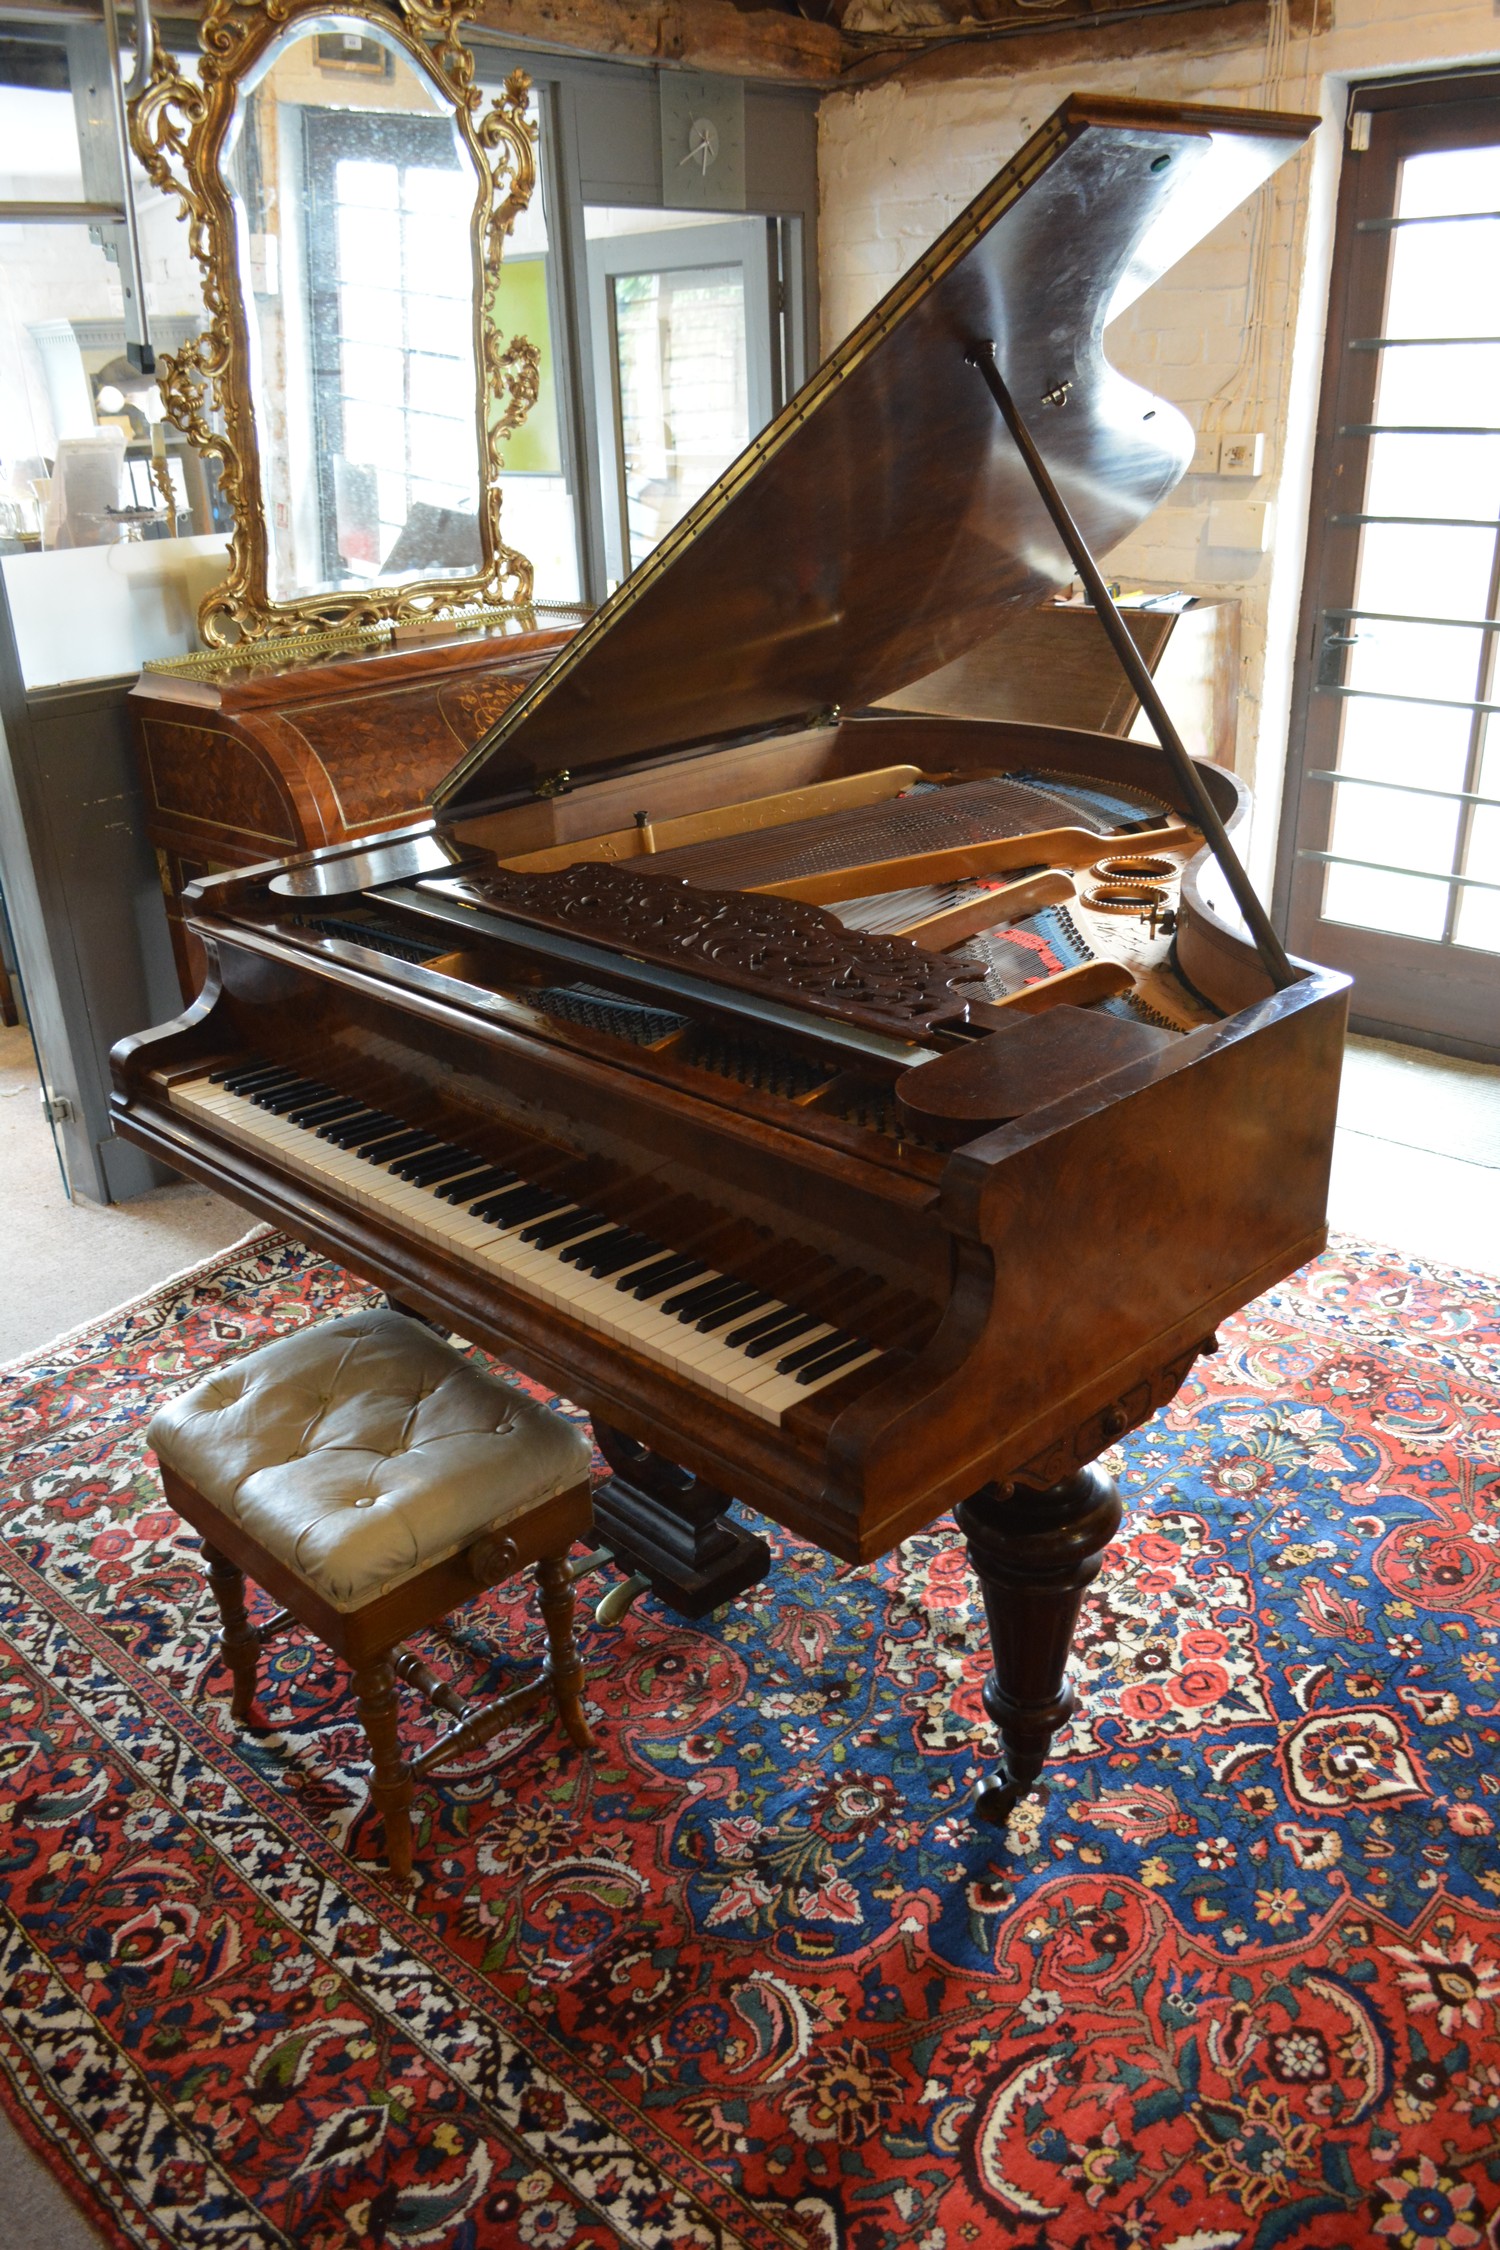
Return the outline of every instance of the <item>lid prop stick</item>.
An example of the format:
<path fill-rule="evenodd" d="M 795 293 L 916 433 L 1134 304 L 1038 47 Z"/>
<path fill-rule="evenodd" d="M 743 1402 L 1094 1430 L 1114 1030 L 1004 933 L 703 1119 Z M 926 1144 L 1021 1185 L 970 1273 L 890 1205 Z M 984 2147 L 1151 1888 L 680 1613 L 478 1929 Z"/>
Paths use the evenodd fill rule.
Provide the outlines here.
<path fill-rule="evenodd" d="M 1148 669 L 1081 532 L 1056 485 L 1000 373 L 992 339 L 974 345 L 966 355 L 990 391 L 1027 470 L 1048 511 L 1132 687 L 1148 717 L 1196 821 L 1210 845 L 1268 972 L 1279 989 L 1299 979 L 1236 852 L 1203 780 L 1167 712 Z"/>

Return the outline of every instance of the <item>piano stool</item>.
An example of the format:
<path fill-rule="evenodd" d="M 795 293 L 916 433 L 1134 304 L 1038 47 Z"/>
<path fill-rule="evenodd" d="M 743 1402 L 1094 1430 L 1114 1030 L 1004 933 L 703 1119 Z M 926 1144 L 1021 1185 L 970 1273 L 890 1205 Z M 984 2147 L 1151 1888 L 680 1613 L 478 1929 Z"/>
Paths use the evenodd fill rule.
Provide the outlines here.
<path fill-rule="evenodd" d="M 253 1709 L 260 1649 L 275 1633 L 300 1622 L 348 1665 L 372 1759 L 371 1799 L 383 1818 L 388 1864 L 399 1882 L 411 1880 L 413 1780 L 488 1740 L 549 1689 L 567 1734 L 580 1750 L 593 1747 L 581 1700 L 582 1672 L 572 1633 L 574 1601 L 567 1551 L 591 1526 L 590 1445 L 582 1433 L 546 1407 L 480 1369 L 413 1318 L 379 1308 L 315 1325 L 221 1366 L 159 1409 L 147 1429 L 168 1502 L 199 1531 L 222 1623 L 221 1651 L 233 1677 L 232 1716 L 243 1722 Z M 401 1642 L 529 1564 L 534 1564 L 550 1653 L 538 1678 L 473 1711 Z M 458 1722 L 410 1765 L 401 1755 L 396 1724 L 398 1677 Z M 284 1606 L 268 1623 L 252 1627 L 244 1609 L 246 1573 Z"/>

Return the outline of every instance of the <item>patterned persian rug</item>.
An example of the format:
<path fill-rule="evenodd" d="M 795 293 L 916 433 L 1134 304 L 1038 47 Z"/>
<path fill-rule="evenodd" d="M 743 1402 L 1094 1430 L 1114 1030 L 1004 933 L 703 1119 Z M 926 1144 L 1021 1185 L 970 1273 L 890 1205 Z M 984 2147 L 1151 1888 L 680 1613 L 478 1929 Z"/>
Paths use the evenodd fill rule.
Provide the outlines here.
<path fill-rule="evenodd" d="M 233 1732 L 193 1538 L 161 1503 L 140 1433 L 154 1401 L 220 1357 L 368 1299 L 344 1274 L 266 1235 L 11 1371 L 5 1391 L 0 1573 L 0 2090 L 12 2115 L 110 2242 L 145 2250 L 687 2246 L 687 2250 L 1272 2250 L 1273 2244 L 1471 2250 L 1500 2236 L 1500 1285 L 1346 1244 L 1234 1321 L 1176 1403 L 1119 1450 L 1133 1512 L 1085 1617 L 1086 1700 L 1051 1775 L 1002 1836 L 971 1829 L 962 1807 L 987 1750 L 967 1569 L 947 1530 L 854 1571 L 779 1533 L 773 1579 L 716 1621 L 688 1628 L 646 1600 L 618 1627 L 584 1632 L 601 1751 L 590 1762 L 534 1721 L 422 1795 L 422 1888 L 410 1910 L 381 1884 L 345 1679 L 311 1640 L 275 1643 L 256 1731 Z M 516 1595 L 477 1606 L 429 1655 L 470 1683 L 499 1678 L 535 1643 Z"/>

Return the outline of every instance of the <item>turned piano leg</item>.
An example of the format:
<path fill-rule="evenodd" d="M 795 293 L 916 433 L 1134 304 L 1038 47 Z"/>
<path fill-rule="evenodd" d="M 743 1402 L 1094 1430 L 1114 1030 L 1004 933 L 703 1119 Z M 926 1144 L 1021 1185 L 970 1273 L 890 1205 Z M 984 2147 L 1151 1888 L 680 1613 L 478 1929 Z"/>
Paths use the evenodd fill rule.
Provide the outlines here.
<path fill-rule="evenodd" d="M 767 1543 L 727 1518 L 730 1497 L 621 1431 L 596 1419 L 593 1434 L 613 1474 L 593 1493 L 596 1534 L 622 1567 L 640 1574 L 668 1607 L 687 1617 L 698 1617 L 730 1600 L 767 1575 L 770 1557 Z"/>
<path fill-rule="evenodd" d="M 984 1598 L 995 1667 L 983 1687 L 983 1704 L 1002 1736 L 1002 1770 L 982 1782 L 972 1807 L 976 1817 L 1000 1826 L 1040 1777 L 1055 1733 L 1073 1713 L 1077 1699 L 1068 1679 L 1068 1663 L 1081 1602 L 1123 1517 L 1122 1499 L 1114 1480 L 1093 1463 L 1046 1489 L 992 1483 L 961 1504 L 955 1512 Z"/>

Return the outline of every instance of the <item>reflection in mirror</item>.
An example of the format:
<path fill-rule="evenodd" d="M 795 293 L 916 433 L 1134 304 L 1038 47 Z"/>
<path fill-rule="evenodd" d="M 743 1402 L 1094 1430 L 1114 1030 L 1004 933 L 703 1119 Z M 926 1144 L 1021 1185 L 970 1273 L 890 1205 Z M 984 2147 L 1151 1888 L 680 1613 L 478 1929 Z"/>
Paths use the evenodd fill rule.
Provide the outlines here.
<path fill-rule="evenodd" d="M 379 22 L 331 15 L 305 21 L 271 44 L 240 88 L 220 167 L 233 200 L 239 272 L 244 279 L 250 344 L 249 385 L 267 528 L 267 595 L 271 601 L 465 575 L 481 569 L 481 384 L 476 341 L 474 220 L 483 184 L 454 119 L 453 106 Z"/>
<path fill-rule="evenodd" d="M 165 412 L 203 459 L 214 464 L 235 522 L 225 579 L 199 603 L 199 632 L 210 650 L 290 634 L 362 633 L 531 603 L 536 574 L 501 526 L 516 439 L 545 389 L 541 347 L 507 320 L 501 255 L 533 197 L 537 134 L 527 75 L 513 70 L 487 103 L 459 30 L 478 0 L 348 0 L 330 11 L 314 0 L 205 0 L 197 71 L 190 77 L 154 31 L 143 85 L 128 104 L 132 146 L 153 184 L 175 199 L 203 277 L 204 331 L 157 363 Z"/>

